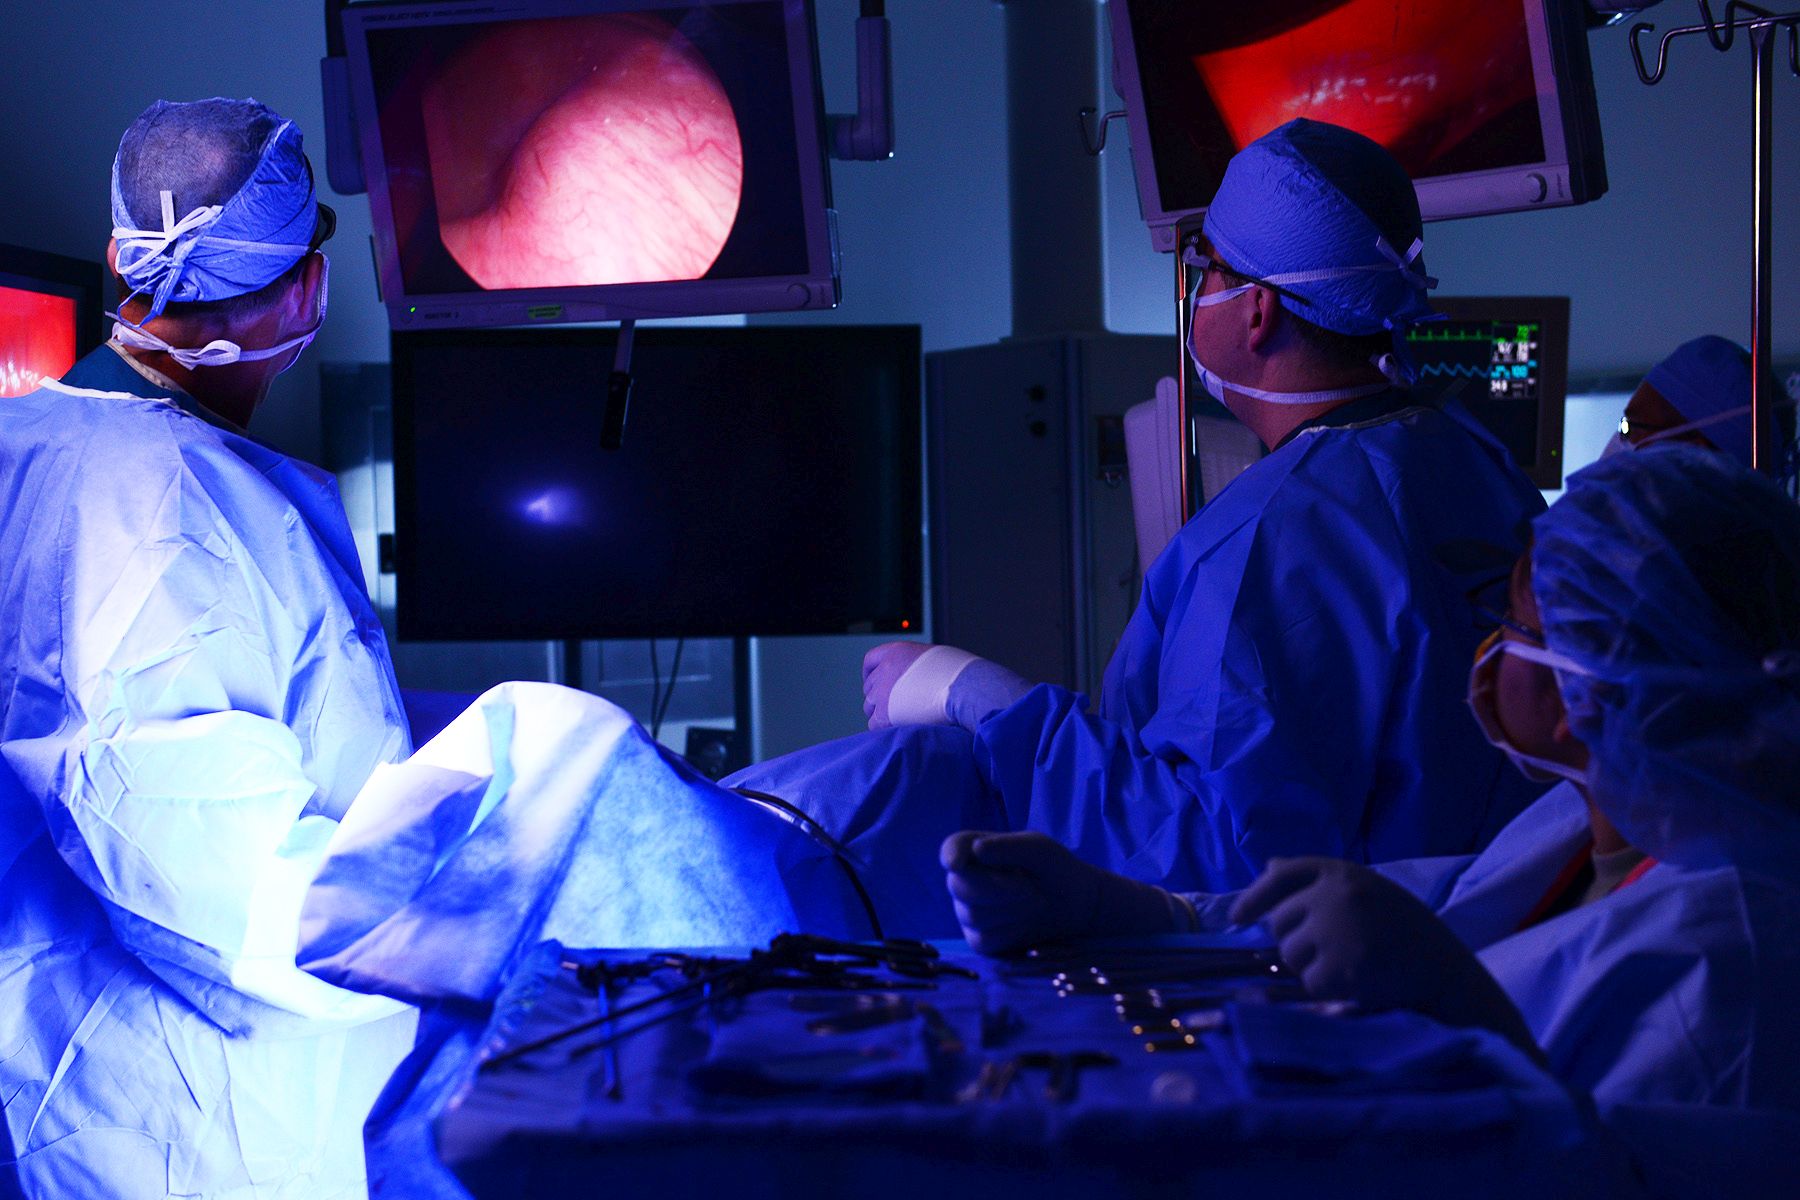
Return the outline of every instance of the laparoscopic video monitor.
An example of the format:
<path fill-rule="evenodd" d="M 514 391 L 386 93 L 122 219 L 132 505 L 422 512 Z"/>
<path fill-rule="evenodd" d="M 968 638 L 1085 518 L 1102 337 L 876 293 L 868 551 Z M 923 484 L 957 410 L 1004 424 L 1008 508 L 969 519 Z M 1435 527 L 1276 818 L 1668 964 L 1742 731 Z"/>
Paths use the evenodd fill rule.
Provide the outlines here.
<path fill-rule="evenodd" d="M 1581 0 L 1206 0 L 1116 0 L 1111 6 L 1116 86 L 1125 101 L 1141 209 L 1158 250 L 1174 249 L 1177 223 L 1205 211 L 1234 152 L 1298 116 L 1327 121 L 1357 130 L 1388 147 L 1413 179 L 1427 220 L 1581 203 L 1605 193 L 1606 181 Z"/>
<path fill-rule="evenodd" d="M 0 397 L 19 396 L 36 389 L 43 378 L 55 379 L 67 372 L 79 356 L 99 344 L 101 267 L 96 263 L 0 244 Z"/>
<path fill-rule="evenodd" d="M 700 4 L 655 0 L 451 0 L 445 3 L 351 5 L 344 17 L 362 159 L 369 184 L 378 274 L 393 326 L 399 329 L 636 318 L 832 307 L 840 297 L 811 0 L 716 0 Z"/>

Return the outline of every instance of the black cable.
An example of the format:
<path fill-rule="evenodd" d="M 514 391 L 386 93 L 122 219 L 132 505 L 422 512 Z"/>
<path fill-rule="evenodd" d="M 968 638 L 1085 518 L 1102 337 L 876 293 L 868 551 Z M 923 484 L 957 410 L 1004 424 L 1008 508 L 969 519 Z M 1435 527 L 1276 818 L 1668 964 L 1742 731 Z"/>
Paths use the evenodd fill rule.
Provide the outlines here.
<path fill-rule="evenodd" d="M 661 696 L 661 676 L 658 660 L 656 639 L 652 637 L 649 641 L 650 669 L 652 694 L 649 713 L 650 719 L 650 730 L 653 741 L 657 740 L 660 729 L 660 722 L 658 718 Z"/>
<path fill-rule="evenodd" d="M 793 804 L 777 796 L 750 788 L 736 787 L 731 790 L 751 800 L 771 806 L 788 815 L 819 844 L 830 852 L 843 870 L 865 911 L 874 937 L 878 942 L 886 940 L 875 906 L 843 848 L 818 821 Z"/>
<path fill-rule="evenodd" d="M 682 655 L 686 638 L 678 638 L 671 669 L 666 686 L 662 690 L 660 707 L 653 712 L 653 739 L 660 733 L 660 729 L 666 718 L 678 677 Z"/>
<path fill-rule="evenodd" d="M 880 18 L 885 17 L 885 7 L 884 0 L 862 0 L 860 8 L 860 14 L 862 18 Z"/>

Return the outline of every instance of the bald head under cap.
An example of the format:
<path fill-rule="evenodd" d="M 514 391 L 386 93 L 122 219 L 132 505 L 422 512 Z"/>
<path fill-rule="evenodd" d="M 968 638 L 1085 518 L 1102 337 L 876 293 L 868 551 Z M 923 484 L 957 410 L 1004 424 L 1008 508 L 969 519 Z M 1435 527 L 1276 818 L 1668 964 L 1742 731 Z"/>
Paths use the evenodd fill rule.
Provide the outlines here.
<path fill-rule="evenodd" d="M 160 315 L 168 304 L 207 303 L 253 294 L 279 279 L 308 253 L 322 214 L 299 129 L 257 101 L 214 98 L 192 102 L 151 104 L 126 131 L 113 165 L 111 199 L 118 272 L 134 293 L 149 296 L 149 319 Z"/>

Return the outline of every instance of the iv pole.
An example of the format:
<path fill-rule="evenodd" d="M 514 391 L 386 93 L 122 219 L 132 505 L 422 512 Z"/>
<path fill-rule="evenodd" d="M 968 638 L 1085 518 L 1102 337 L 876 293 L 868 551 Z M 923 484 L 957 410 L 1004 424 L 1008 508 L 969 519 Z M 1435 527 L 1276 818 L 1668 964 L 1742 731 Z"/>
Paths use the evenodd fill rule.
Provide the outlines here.
<path fill-rule="evenodd" d="M 1771 340 L 1773 175 L 1772 150 L 1774 49 L 1779 28 L 1787 27 L 1789 70 L 1800 77 L 1800 12 L 1778 15 L 1741 0 L 1726 0 L 1723 21 L 1715 21 L 1708 0 L 1698 0 L 1703 23 L 1669 30 L 1660 37 L 1654 71 L 1647 68 L 1638 38 L 1656 28 L 1650 23 L 1636 23 L 1630 29 L 1630 49 L 1640 81 L 1652 86 L 1660 82 L 1666 70 L 1668 47 L 1672 39 L 1704 32 L 1716 50 L 1729 51 L 1738 29 L 1746 29 L 1754 60 L 1754 274 L 1752 304 L 1752 466 L 1758 470 L 1769 470 L 1772 447 L 1768 446 L 1765 421 L 1776 398 L 1768 394 L 1773 346 Z"/>

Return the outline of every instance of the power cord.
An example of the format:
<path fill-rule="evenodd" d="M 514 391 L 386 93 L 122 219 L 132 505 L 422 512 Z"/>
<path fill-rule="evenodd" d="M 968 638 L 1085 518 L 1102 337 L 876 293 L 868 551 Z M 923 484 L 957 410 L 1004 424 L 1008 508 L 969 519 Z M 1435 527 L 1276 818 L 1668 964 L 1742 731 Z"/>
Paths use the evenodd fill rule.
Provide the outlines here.
<path fill-rule="evenodd" d="M 673 660 L 666 687 L 662 684 L 658 656 L 656 639 L 652 638 L 650 642 L 651 673 L 652 677 L 651 728 L 652 740 L 659 740 L 660 731 L 666 717 L 678 677 L 685 638 L 678 638 Z"/>
<path fill-rule="evenodd" d="M 817 843 L 829 851 L 842 869 L 865 911 L 874 938 L 878 941 L 886 940 L 875 906 L 843 848 L 819 822 L 792 803 L 772 794 L 744 787 L 730 789 L 754 802 L 773 809 L 782 817 L 803 830 Z"/>

